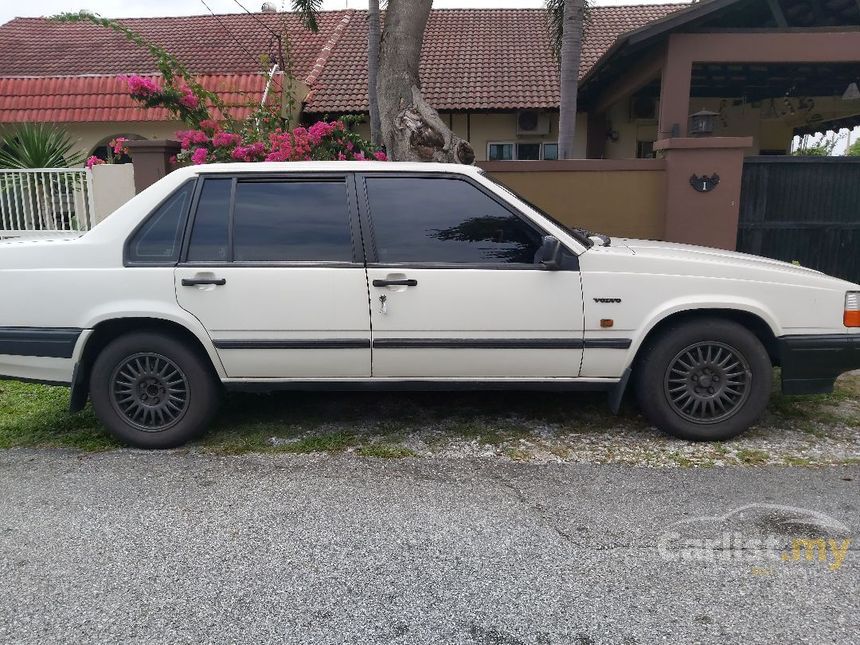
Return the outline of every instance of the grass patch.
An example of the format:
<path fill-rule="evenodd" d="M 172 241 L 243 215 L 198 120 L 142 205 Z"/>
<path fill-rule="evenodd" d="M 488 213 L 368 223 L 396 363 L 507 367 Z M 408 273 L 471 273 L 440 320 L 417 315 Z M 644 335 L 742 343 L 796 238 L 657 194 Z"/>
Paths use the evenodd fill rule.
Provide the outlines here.
<path fill-rule="evenodd" d="M 609 414 L 604 393 L 510 392 L 309 393 L 279 392 L 265 395 L 240 393 L 228 394 L 210 432 L 196 442 L 201 449 L 222 454 L 237 454 L 250 452 L 335 453 L 351 450 L 368 457 L 395 458 L 415 456 L 403 443 L 408 436 L 415 436 L 434 449 L 465 442 L 494 447 L 515 461 L 534 458 L 517 447 L 524 438 L 565 461 L 575 455 L 578 444 L 598 435 L 605 444 L 604 459 L 613 462 L 619 445 L 613 436 L 641 432 L 646 443 L 654 433 L 635 408 L 626 403 L 618 417 Z M 16 447 L 65 447 L 88 451 L 110 450 L 121 446 L 100 425 L 90 407 L 76 414 L 68 413 L 69 391 L 65 388 L 0 381 L 0 449 Z M 785 398 L 775 390 L 769 405 L 769 415 L 749 438 L 771 436 L 787 427 L 824 439 L 837 428 L 860 427 L 860 376 L 851 375 L 839 379 L 834 394 Z M 755 465 L 771 459 L 764 451 L 730 449 L 731 444 L 713 444 L 705 460 L 676 453 L 669 458 L 682 467 L 707 466 L 716 459 Z"/>
<path fill-rule="evenodd" d="M 317 435 L 308 435 L 294 442 L 281 446 L 279 450 L 285 452 L 296 454 L 301 454 L 317 452 L 325 452 L 332 453 L 341 452 L 356 445 L 356 436 L 349 433 L 339 432 Z"/>
<path fill-rule="evenodd" d="M 75 415 L 68 412 L 69 398 L 69 389 L 7 381 L 0 381 L 0 449 L 15 447 L 65 447 L 94 452 L 117 448 L 121 445 L 104 431 L 89 407 Z"/>
<path fill-rule="evenodd" d="M 399 459 L 418 456 L 414 451 L 402 445 L 386 443 L 375 443 L 360 446 L 355 453 L 364 457 L 371 457 L 389 459 Z"/>
<path fill-rule="evenodd" d="M 505 451 L 506 456 L 513 461 L 524 462 L 530 461 L 532 458 L 532 454 L 526 450 L 517 448 L 510 448 Z"/>
<path fill-rule="evenodd" d="M 769 460 L 770 456 L 766 451 L 754 449 L 741 449 L 736 452 L 737 459 L 742 463 L 748 465 L 763 465 Z"/>

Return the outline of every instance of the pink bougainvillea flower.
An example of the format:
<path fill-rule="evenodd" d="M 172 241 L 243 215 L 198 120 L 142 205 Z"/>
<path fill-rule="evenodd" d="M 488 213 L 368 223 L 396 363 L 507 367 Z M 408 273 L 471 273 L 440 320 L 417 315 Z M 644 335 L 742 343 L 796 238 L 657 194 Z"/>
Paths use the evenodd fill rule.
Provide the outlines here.
<path fill-rule="evenodd" d="M 221 148 L 228 148 L 236 146 L 241 143 L 241 138 L 238 134 L 222 132 L 218 132 L 212 138 L 212 142 L 213 146 Z"/>
<path fill-rule="evenodd" d="M 176 135 L 179 140 L 183 150 L 187 150 L 197 145 L 208 144 L 210 140 L 206 133 L 198 130 L 187 130 L 185 131 L 178 131 Z"/>
<path fill-rule="evenodd" d="M 354 160 L 360 161 L 364 161 L 367 160 L 362 151 L 358 151 L 354 156 Z"/>
<path fill-rule="evenodd" d="M 135 96 L 148 97 L 157 94 L 160 90 L 157 84 L 150 79 L 136 75 L 125 77 L 128 87 L 129 93 Z"/>
<path fill-rule="evenodd" d="M 105 161 L 94 155 L 88 158 L 85 163 L 86 168 L 90 169 L 96 165 L 100 165 L 105 163 Z"/>
<path fill-rule="evenodd" d="M 373 154 L 374 158 L 378 161 L 387 161 L 387 156 L 385 152 L 380 150 L 381 151 L 378 151 Z"/>
<path fill-rule="evenodd" d="M 231 156 L 238 161 L 251 162 L 263 160 L 266 156 L 266 152 L 264 144 L 261 142 L 256 142 L 246 146 L 237 146 L 233 151 Z"/>
<path fill-rule="evenodd" d="M 323 121 L 319 121 L 310 126 L 307 132 L 310 140 L 313 144 L 318 145 L 322 140 L 324 138 L 328 136 L 334 131 L 334 126 L 331 124 Z"/>
<path fill-rule="evenodd" d="M 198 165 L 205 164 L 208 156 L 208 152 L 206 148 L 197 148 L 193 153 L 191 157 L 192 162 L 194 165 Z"/>
<path fill-rule="evenodd" d="M 201 121 L 199 125 L 200 129 L 209 134 L 213 134 L 220 131 L 220 126 L 218 122 L 212 119 L 208 119 Z"/>
<path fill-rule="evenodd" d="M 199 105 L 199 100 L 192 90 L 186 86 L 183 86 L 179 89 L 182 94 L 179 100 L 180 104 L 189 109 L 196 109 Z"/>
<path fill-rule="evenodd" d="M 114 155 L 121 155 L 126 154 L 127 151 L 124 144 L 129 140 L 125 137 L 117 137 L 116 139 L 112 140 L 109 144 L 113 151 Z"/>

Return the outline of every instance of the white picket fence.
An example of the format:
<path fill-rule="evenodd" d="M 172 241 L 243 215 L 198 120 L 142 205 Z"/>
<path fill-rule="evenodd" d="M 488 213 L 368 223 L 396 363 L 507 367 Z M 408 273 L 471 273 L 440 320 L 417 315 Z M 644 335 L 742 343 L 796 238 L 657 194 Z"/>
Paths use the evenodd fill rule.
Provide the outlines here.
<path fill-rule="evenodd" d="M 82 168 L 50 168 L 46 169 L 0 170 L 0 238 L 53 236 L 64 232 L 89 230 L 94 223 L 93 186 L 91 170 Z"/>

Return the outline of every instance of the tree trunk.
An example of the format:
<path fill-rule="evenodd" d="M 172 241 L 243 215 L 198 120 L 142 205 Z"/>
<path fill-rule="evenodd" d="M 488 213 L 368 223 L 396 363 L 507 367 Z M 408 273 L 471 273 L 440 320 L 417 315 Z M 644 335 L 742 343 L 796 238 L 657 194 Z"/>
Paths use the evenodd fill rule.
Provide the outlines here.
<path fill-rule="evenodd" d="M 380 146 L 382 142 L 381 128 L 377 90 L 377 80 L 379 68 L 380 42 L 380 21 L 379 0 L 369 0 L 368 17 L 368 91 L 371 137 L 371 143 L 375 146 Z"/>
<path fill-rule="evenodd" d="M 574 159 L 574 146 L 577 111 L 578 78 L 580 65 L 585 7 L 585 0 L 564 0 L 563 29 L 561 47 L 561 69 L 559 139 L 559 159 Z"/>
<path fill-rule="evenodd" d="M 434 109 L 422 98 L 419 74 L 420 57 L 425 29 L 433 0 L 389 0 L 386 11 L 381 46 L 377 92 L 381 121 L 381 132 L 388 156 L 395 161 L 430 161 L 472 164 L 476 158 L 470 143 L 453 134 Z"/>

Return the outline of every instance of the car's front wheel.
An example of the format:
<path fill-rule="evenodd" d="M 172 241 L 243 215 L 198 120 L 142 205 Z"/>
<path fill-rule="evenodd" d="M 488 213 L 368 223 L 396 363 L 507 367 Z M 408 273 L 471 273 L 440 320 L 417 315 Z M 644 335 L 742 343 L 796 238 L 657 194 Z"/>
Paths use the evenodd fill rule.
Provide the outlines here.
<path fill-rule="evenodd" d="M 644 349 L 644 353 L 635 370 L 637 394 L 640 406 L 650 421 L 660 429 L 679 438 L 701 441 L 725 440 L 740 434 L 756 421 L 765 409 L 771 392 L 773 369 L 766 349 L 754 334 L 738 323 L 719 319 L 704 319 L 672 325 Z"/>
<path fill-rule="evenodd" d="M 203 432 L 217 409 L 218 389 L 216 381 L 204 359 L 176 337 L 155 332 L 140 332 L 122 336 L 109 343 L 96 358 L 90 377 L 90 395 L 96 414 L 108 430 L 123 442 L 139 448 L 171 448 L 186 443 Z"/>

